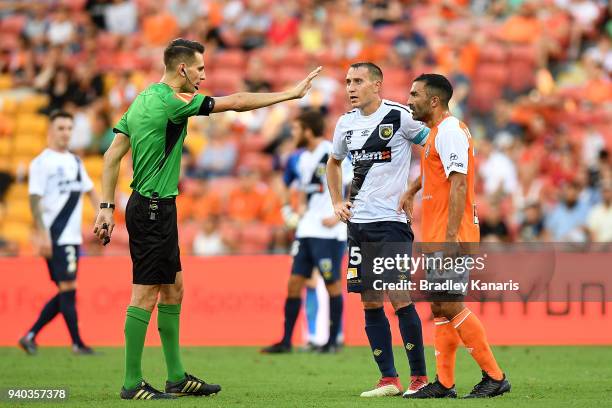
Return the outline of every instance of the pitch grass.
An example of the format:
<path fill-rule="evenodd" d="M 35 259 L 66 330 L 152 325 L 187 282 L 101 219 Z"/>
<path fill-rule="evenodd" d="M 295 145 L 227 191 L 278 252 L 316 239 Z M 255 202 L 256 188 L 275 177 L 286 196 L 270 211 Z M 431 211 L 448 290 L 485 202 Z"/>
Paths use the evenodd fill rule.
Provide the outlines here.
<path fill-rule="evenodd" d="M 119 401 L 118 396 L 123 374 L 123 351 L 120 347 L 99 349 L 104 355 L 84 357 L 72 356 L 67 348 L 41 348 L 38 356 L 30 357 L 17 348 L 0 348 L 0 387 L 47 387 L 70 386 L 70 396 L 68 402 L 20 403 L 0 401 L 0 406 L 12 407 L 27 406 L 93 407 L 93 408 L 149 405 L 173 407 L 402 407 L 410 406 L 429 407 L 596 407 L 611 406 L 612 379 L 612 347 L 496 347 L 494 352 L 509 376 L 513 392 L 491 400 L 456 400 L 416 401 L 397 398 L 359 399 L 360 392 L 370 388 L 378 380 L 378 372 L 368 349 L 361 347 L 346 348 L 339 355 L 320 355 L 295 352 L 289 355 L 272 356 L 259 354 L 255 348 L 184 348 L 182 357 L 190 372 L 211 382 L 218 382 L 224 388 L 219 395 L 207 398 L 184 398 L 174 401 Z M 480 379 L 480 372 L 465 350 L 459 349 L 457 363 L 457 389 L 460 395 L 467 394 Z M 161 388 L 165 380 L 165 367 L 161 348 L 147 348 L 144 353 L 143 368 L 146 378 L 155 386 Z M 408 374 L 407 361 L 402 350 L 395 348 L 395 359 L 403 384 L 407 384 Z M 433 351 L 430 347 L 427 354 L 430 373 L 434 372 Z"/>

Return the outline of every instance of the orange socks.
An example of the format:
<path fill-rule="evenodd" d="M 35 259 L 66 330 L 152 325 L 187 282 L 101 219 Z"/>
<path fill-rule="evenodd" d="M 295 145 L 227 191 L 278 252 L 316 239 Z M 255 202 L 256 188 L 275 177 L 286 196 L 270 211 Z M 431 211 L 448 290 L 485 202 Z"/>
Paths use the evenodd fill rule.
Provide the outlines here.
<path fill-rule="evenodd" d="M 449 320 L 445 318 L 435 318 L 435 324 L 434 343 L 436 362 L 436 370 L 439 382 L 443 385 L 448 388 L 452 387 L 455 383 L 455 379 L 454 375 L 455 369 L 455 359 L 456 353 L 460 340 L 459 335 Z"/>
<path fill-rule="evenodd" d="M 487 340 L 484 328 L 478 318 L 467 307 L 451 320 L 448 326 L 452 325 L 468 350 L 481 369 L 487 373 L 491 377 L 496 380 L 502 380 L 503 374 L 494 357 Z"/>

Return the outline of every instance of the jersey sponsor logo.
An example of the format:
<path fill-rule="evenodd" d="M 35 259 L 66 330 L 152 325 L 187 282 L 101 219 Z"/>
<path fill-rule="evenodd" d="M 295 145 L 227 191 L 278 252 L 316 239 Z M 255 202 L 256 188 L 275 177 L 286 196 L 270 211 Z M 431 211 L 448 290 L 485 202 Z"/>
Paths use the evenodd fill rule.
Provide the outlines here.
<path fill-rule="evenodd" d="M 364 149 L 351 151 L 352 163 L 353 165 L 357 165 L 365 163 L 378 163 L 391 162 L 391 148 L 383 148 L 376 151 L 367 151 Z"/>
<path fill-rule="evenodd" d="M 453 167 L 462 168 L 464 167 L 463 163 L 457 162 L 452 162 L 447 166 L 447 170 L 448 170 Z"/>
<path fill-rule="evenodd" d="M 357 268 L 348 268 L 347 271 L 347 279 L 354 279 L 358 277 L 357 270 Z"/>
<path fill-rule="evenodd" d="M 345 139 L 347 144 L 350 144 L 353 132 L 352 130 L 349 130 L 345 132 Z"/>
<path fill-rule="evenodd" d="M 381 124 L 379 127 L 379 137 L 383 140 L 389 140 L 393 135 L 393 124 Z"/>

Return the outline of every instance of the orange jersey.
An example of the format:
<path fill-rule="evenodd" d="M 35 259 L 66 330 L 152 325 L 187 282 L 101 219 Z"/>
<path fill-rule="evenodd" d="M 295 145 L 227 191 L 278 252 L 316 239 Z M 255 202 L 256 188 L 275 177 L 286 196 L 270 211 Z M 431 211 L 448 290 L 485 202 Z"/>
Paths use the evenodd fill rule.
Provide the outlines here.
<path fill-rule="evenodd" d="M 451 172 L 458 172 L 467 175 L 467 187 L 465 207 L 458 232 L 458 242 L 479 242 L 480 238 L 478 220 L 476 212 L 474 186 L 475 168 L 473 142 L 469 131 L 466 125 L 453 116 L 447 116 L 436 126 L 431 129 L 428 139 L 421 153 L 421 173 L 423 193 L 422 211 L 423 243 L 445 242 L 449 213 L 450 188 L 451 184 L 448 178 Z"/>

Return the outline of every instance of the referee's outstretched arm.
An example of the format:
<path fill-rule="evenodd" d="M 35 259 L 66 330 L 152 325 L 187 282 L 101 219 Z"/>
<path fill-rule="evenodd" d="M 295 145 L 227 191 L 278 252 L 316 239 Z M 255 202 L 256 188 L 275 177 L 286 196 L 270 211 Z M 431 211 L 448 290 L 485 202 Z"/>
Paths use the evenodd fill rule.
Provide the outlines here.
<path fill-rule="evenodd" d="M 130 147 L 129 137 L 122 133 L 116 133 L 114 140 L 104 155 L 104 164 L 102 176 L 102 202 L 114 205 L 115 191 L 119 173 L 121 160 L 128 151 Z M 113 211 L 113 207 L 109 208 L 100 208 L 95 223 L 93 232 L 102 243 L 110 239 L 114 228 Z"/>
<path fill-rule="evenodd" d="M 214 97 L 215 103 L 211 113 L 230 111 L 237 111 L 239 112 L 253 110 L 259 108 L 269 106 L 281 102 L 289 100 L 302 98 L 311 87 L 312 81 L 321 71 L 323 67 L 319 66 L 314 70 L 303 80 L 292 89 L 287 91 L 270 93 L 253 93 L 241 92 L 222 97 Z"/>

